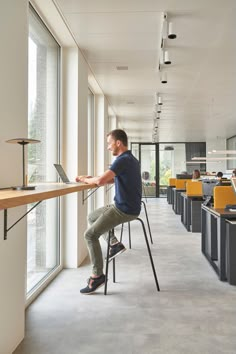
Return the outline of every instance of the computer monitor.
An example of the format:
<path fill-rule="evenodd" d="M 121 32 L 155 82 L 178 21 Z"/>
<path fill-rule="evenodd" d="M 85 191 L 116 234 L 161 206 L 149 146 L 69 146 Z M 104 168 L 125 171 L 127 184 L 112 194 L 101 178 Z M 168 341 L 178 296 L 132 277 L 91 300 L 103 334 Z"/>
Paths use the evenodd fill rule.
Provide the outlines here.
<path fill-rule="evenodd" d="M 217 186 L 231 186 L 231 181 L 227 179 L 223 179 L 223 177 L 217 184 Z"/>
<path fill-rule="evenodd" d="M 176 174 L 176 179 L 192 179 L 192 175 L 184 174 Z"/>

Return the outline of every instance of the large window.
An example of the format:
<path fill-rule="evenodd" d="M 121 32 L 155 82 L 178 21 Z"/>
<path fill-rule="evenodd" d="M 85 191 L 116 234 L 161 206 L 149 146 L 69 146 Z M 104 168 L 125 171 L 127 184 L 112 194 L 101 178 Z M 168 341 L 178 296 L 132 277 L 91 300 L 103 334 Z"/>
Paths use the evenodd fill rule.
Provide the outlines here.
<path fill-rule="evenodd" d="M 95 135 L 95 129 L 94 108 L 94 96 L 93 92 L 89 89 L 88 90 L 88 174 L 93 176 L 95 168 L 94 163 L 95 159 L 94 149 L 95 143 L 94 145 Z M 94 204 L 95 200 L 94 199 L 94 195 L 90 195 L 92 196 L 88 199 L 88 211 L 90 212 L 94 210 Z"/>
<path fill-rule="evenodd" d="M 59 147 L 59 79 L 60 49 L 58 44 L 37 15 L 31 7 L 30 9 L 29 19 L 28 68 L 28 137 L 42 141 L 38 144 L 28 145 L 28 180 L 32 183 L 56 181 L 56 174 L 52 164 L 58 161 Z M 59 200 L 55 198 L 40 204 L 28 214 L 27 245 L 27 292 L 31 291 L 49 275 L 59 264 Z M 32 204 L 27 207 L 31 208 Z"/>
<path fill-rule="evenodd" d="M 93 92 L 89 89 L 88 90 L 88 163 L 88 172 L 90 175 L 94 175 L 94 139 L 95 135 L 94 128 L 95 130 L 94 123 L 95 125 L 94 118 L 94 96 Z"/>

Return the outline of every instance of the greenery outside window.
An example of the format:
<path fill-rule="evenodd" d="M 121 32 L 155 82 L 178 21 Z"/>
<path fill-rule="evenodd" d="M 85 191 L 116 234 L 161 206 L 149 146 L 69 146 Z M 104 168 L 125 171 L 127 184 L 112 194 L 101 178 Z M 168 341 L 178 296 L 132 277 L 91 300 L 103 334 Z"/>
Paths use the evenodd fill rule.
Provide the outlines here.
<path fill-rule="evenodd" d="M 30 6 L 29 19 L 28 68 L 28 137 L 42 141 L 38 144 L 28 144 L 28 181 L 34 183 L 51 181 L 56 180 L 56 175 L 52 164 L 58 161 L 59 147 L 59 87 L 60 47 L 56 41 L 34 10 Z M 59 241 L 60 237 L 59 228 L 59 199 L 55 198 L 43 202 L 30 212 L 27 217 L 27 292 L 29 293 L 49 275 L 60 264 L 59 253 Z M 30 209 L 32 205 L 27 206 Z"/>

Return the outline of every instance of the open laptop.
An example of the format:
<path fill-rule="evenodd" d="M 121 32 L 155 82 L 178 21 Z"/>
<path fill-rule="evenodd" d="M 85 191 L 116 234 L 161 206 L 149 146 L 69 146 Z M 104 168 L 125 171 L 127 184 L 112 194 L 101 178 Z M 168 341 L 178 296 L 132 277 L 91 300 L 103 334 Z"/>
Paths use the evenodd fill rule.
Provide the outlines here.
<path fill-rule="evenodd" d="M 79 182 L 73 181 L 75 182 L 70 181 L 63 168 L 61 165 L 62 164 L 54 164 L 55 167 L 63 183 L 68 184 L 77 184 L 81 183 Z"/>

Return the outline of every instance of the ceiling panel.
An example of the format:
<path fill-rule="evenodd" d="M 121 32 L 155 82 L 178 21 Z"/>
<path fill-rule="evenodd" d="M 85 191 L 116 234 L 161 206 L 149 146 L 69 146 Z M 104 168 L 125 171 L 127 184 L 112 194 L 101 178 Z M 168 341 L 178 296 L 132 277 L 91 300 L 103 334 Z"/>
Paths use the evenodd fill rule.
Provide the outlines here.
<path fill-rule="evenodd" d="M 158 123 L 158 141 L 202 141 L 220 136 L 226 138 L 236 134 L 235 114 L 236 108 L 235 94 L 236 90 L 236 50 L 235 35 L 236 1 L 232 0 L 127 0 L 102 0 L 98 1 L 76 0 L 54 0 L 58 5 L 62 14 L 92 70 L 109 103 L 110 107 L 117 116 L 120 127 L 126 129 L 130 137 L 145 141 L 152 141 L 155 95 L 156 91 L 161 94 L 163 104 L 160 121 Z M 163 12 L 167 13 L 168 20 L 173 22 L 178 37 L 174 40 L 164 40 L 164 47 L 168 50 L 172 65 L 161 65 L 161 71 L 167 73 L 167 84 L 161 84 L 160 79 L 159 65 L 161 36 L 163 17 Z M 117 70 L 117 66 L 128 66 L 128 70 L 121 71 Z"/>

